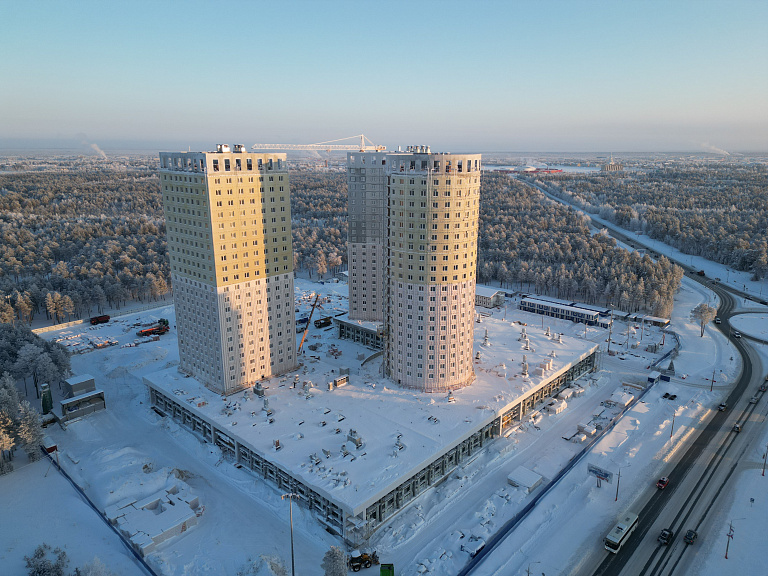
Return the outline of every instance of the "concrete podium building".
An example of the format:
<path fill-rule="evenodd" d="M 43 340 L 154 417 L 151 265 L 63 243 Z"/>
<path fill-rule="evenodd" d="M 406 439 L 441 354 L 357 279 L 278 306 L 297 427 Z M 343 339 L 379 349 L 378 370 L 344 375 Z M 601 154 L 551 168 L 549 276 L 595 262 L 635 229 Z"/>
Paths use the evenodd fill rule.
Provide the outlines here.
<path fill-rule="evenodd" d="M 228 395 L 252 384 L 256 380 L 295 369 L 296 358 L 292 236 L 288 172 L 285 154 L 248 153 L 242 145 L 218 145 L 216 152 L 160 152 L 160 180 L 166 223 L 173 286 L 180 357 L 179 370 L 194 377 L 208 388 Z"/>

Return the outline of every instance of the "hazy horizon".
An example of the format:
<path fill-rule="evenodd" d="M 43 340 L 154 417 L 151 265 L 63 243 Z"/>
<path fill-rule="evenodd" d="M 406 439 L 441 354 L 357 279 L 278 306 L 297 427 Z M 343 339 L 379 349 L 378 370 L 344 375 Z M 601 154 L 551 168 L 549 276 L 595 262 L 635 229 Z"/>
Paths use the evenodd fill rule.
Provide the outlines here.
<path fill-rule="evenodd" d="M 0 26 L 1 72 L 7 88 L 1 94 L 0 142 L 80 141 L 107 149 L 112 142 L 152 149 L 209 148 L 218 142 L 250 144 L 257 142 L 309 144 L 362 133 L 389 148 L 425 143 L 440 151 L 481 151 L 490 150 L 671 152 L 768 151 L 768 68 L 760 64 L 768 61 L 768 3 L 749 0 L 622 3 L 608 2 L 486 2 L 474 5 L 452 1 L 366 3 L 293 1 L 282 3 L 135 2 L 128 5 L 81 0 L 75 3 L 7 3 Z"/>

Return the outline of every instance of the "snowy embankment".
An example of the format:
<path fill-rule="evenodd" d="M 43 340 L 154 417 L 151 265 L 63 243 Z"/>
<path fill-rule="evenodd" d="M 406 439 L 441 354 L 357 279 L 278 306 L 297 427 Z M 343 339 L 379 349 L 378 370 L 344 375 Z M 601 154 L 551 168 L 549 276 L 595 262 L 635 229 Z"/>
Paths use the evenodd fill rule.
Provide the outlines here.
<path fill-rule="evenodd" d="M 734 358 L 721 334 L 710 327 L 703 338 L 699 337 L 697 326 L 689 321 L 688 313 L 699 302 L 708 299 L 707 291 L 698 284 L 686 280 L 676 299 L 671 328 L 680 335 L 681 352 L 674 360 L 676 375 L 670 383 L 659 382 L 623 419 L 621 423 L 594 447 L 592 455 L 574 469 L 537 507 L 527 520 L 484 562 L 480 574 L 524 574 L 528 566 L 536 563 L 541 572 L 575 574 L 583 567 L 591 565 L 604 554 L 602 538 L 622 512 L 638 506 L 658 478 L 670 471 L 685 446 L 684 442 L 730 388 L 739 371 L 738 357 Z M 588 463 L 613 472 L 612 483 L 597 487 L 596 478 L 586 473 Z M 603 368 L 620 379 L 629 359 L 614 358 L 606 359 Z M 676 394 L 674 402 L 662 397 L 664 393 Z M 716 381 L 710 393 L 712 371 L 716 371 Z"/>

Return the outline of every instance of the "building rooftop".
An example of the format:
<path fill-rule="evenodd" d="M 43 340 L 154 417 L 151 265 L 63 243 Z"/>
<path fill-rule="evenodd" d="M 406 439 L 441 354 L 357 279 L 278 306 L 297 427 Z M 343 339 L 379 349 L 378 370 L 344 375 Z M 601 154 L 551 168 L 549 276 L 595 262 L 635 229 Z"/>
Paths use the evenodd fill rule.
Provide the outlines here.
<path fill-rule="evenodd" d="M 290 375 L 263 381 L 264 400 L 249 390 L 222 398 L 191 378 L 186 378 L 173 367 L 145 377 L 149 384 L 206 420 L 237 437 L 238 441 L 356 516 L 408 478 L 511 408 L 522 397 L 559 375 L 597 349 L 597 344 L 568 333 L 559 343 L 554 334 L 547 336 L 544 330 L 491 317 L 476 325 L 474 350 L 476 381 L 470 386 L 449 394 L 429 394 L 401 388 L 379 376 L 380 361 L 361 366 L 361 357 L 370 355 L 363 346 L 331 337 L 336 332 L 310 331 L 321 346 L 315 353 L 305 350 L 304 367 Z M 329 383 L 339 376 L 341 365 L 350 367 L 349 384 L 329 390 Z M 552 368 L 537 376 L 535 369 L 546 360 L 552 360 Z M 522 362 L 525 354 L 531 376 L 522 377 Z M 527 329 L 528 350 L 519 338 L 523 329 Z M 360 448 L 348 436 L 361 438 Z M 487 328 L 489 346 L 483 345 Z M 281 449 L 274 448 L 277 439 Z"/>

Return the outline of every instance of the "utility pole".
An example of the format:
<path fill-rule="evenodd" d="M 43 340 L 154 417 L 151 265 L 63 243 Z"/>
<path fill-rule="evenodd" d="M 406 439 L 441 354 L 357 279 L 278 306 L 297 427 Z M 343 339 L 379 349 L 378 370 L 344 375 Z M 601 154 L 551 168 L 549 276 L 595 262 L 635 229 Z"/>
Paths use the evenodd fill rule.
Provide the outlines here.
<path fill-rule="evenodd" d="M 609 328 L 609 335 L 607 351 L 610 356 L 610 348 L 612 335 L 613 315 L 613 303 L 608 303 L 611 307 L 611 312 Z"/>
<path fill-rule="evenodd" d="M 728 554 L 730 541 L 733 539 L 734 535 L 732 521 L 729 524 L 729 532 L 727 535 L 727 541 L 726 546 L 725 559 L 728 559 Z"/>
<path fill-rule="evenodd" d="M 766 446 L 766 452 L 764 452 L 764 461 L 762 471 L 762 476 L 765 476 L 766 463 L 766 459 L 768 456 L 768 443 Z"/>
<path fill-rule="evenodd" d="M 713 391 L 713 387 L 715 382 L 715 370 L 713 367 L 713 375 L 712 375 L 710 391 L 711 392 Z"/>
<path fill-rule="evenodd" d="M 290 528 L 291 550 L 291 572 L 292 576 L 295 576 L 294 544 L 293 528 L 292 515 L 292 502 L 293 498 L 300 498 L 300 495 L 295 493 L 288 493 L 281 496 L 281 499 L 289 498 L 289 508 Z"/>
<path fill-rule="evenodd" d="M 673 436 L 674 427 L 676 412 L 673 412 L 673 417 L 670 434 L 670 438 L 674 437 Z"/>

